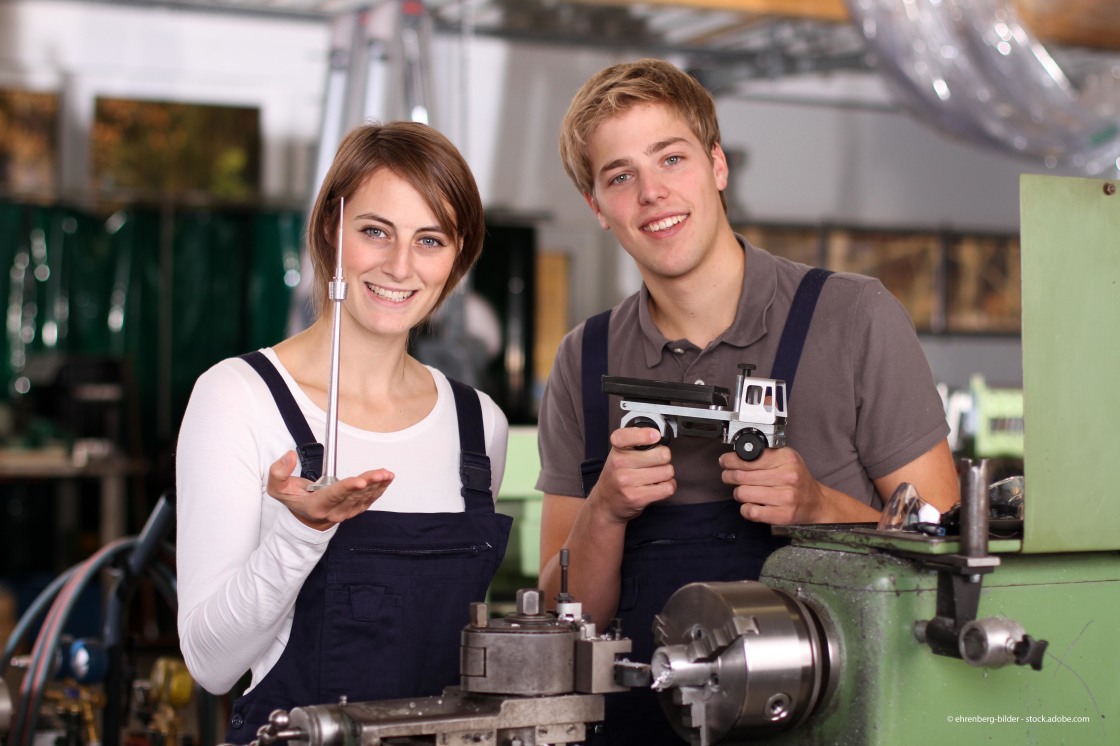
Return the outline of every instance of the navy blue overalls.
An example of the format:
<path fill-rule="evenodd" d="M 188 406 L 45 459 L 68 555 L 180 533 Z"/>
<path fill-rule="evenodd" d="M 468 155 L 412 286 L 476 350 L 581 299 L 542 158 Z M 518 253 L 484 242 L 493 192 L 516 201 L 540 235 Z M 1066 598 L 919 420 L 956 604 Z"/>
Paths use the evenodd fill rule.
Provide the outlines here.
<path fill-rule="evenodd" d="M 653 651 L 652 622 L 674 592 L 687 583 L 745 580 L 757 580 L 768 556 L 787 541 L 771 535 L 771 526 L 743 520 L 739 503 L 731 499 L 690 505 L 652 504 L 627 525 L 622 563 L 618 616 L 623 634 L 633 640 L 632 661 L 650 662 Z M 581 466 L 585 497 L 597 481 L 609 448 L 608 397 L 602 393 L 601 377 L 607 373 L 607 344 L 610 310 L 589 319 L 584 330 L 581 379 L 584 407 L 586 459 Z M 634 746 L 677 745 L 683 743 L 666 720 L 656 694 L 648 688 L 606 695 L 605 728 L 590 741 L 598 746 Z M 831 272 L 813 268 L 803 278 L 794 297 L 769 377 L 785 380 L 789 397 L 820 290 Z"/>
<path fill-rule="evenodd" d="M 491 489 L 491 471 L 478 396 L 472 388 L 449 379 L 454 393 L 461 447 L 460 471 L 465 509 L 464 513 L 400 513 L 370 510 L 339 525 L 326 551 L 298 593 L 290 636 L 281 658 L 258 685 L 234 702 L 226 742 L 243 744 L 253 740 L 273 709 L 337 702 L 342 695 L 352 702 L 438 695 L 445 686 L 458 684 L 460 636 L 469 619 L 469 603 L 482 601 L 504 555 L 512 518 L 495 512 Z M 259 351 L 242 356 L 263 376 L 299 448 L 303 476 L 318 479 L 322 457 L 310 429 L 275 367 Z"/>

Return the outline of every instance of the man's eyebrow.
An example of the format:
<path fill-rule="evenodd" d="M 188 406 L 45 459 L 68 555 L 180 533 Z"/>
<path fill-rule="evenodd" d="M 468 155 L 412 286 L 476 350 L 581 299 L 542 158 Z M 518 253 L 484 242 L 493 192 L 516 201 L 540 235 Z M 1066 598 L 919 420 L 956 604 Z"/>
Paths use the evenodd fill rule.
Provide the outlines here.
<path fill-rule="evenodd" d="M 651 145 L 644 151 L 646 155 L 651 155 L 678 143 L 687 141 L 682 137 L 672 137 L 661 141 L 656 142 Z"/>
<path fill-rule="evenodd" d="M 682 142 L 687 142 L 686 138 L 682 137 L 673 137 L 653 143 L 643 151 L 645 155 L 652 155 L 660 151 Z M 613 169 L 626 166 L 632 164 L 632 159 L 628 157 L 622 157 L 609 162 L 603 165 L 599 170 L 600 175 Z"/>
<path fill-rule="evenodd" d="M 623 158 L 618 158 L 603 165 L 599 170 L 599 174 L 601 175 L 611 170 L 629 165 L 632 163 L 632 159 L 628 157 L 621 157 Z"/>

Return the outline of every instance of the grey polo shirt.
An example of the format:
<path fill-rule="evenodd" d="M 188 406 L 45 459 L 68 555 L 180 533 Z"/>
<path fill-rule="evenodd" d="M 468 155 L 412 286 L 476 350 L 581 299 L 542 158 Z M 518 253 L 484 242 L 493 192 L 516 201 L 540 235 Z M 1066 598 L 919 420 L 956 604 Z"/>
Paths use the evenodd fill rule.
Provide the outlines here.
<path fill-rule="evenodd" d="M 872 481 L 909 463 L 945 438 L 949 431 L 939 394 L 910 318 L 900 303 L 876 279 L 851 273 L 835 273 L 825 283 L 815 311 L 789 400 L 788 443 L 802 455 L 815 479 L 879 509 L 883 506 Z M 650 319 L 646 286 L 614 308 L 610 319 L 608 369 L 611 375 L 721 386 L 734 393 L 739 363 L 755 363 L 757 375 L 768 376 L 795 291 L 809 267 L 774 256 L 739 239 L 746 253 L 746 266 L 738 308 L 732 325 L 703 350 L 684 339 L 667 340 Z M 545 493 L 582 497 L 580 464 L 585 457 L 581 382 L 583 322 L 564 337 L 543 394 L 539 415 L 539 446 L 542 468 L 535 487 Z M 731 449 L 718 439 L 682 436 L 670 443 L 678 488 L 670 503 L 699 503 L 732 498 L 730 487 L 722 483 L 718 457 Z M 622 414 L 617 396 L 609 397 L 610 430 L 619 427 Z"/>

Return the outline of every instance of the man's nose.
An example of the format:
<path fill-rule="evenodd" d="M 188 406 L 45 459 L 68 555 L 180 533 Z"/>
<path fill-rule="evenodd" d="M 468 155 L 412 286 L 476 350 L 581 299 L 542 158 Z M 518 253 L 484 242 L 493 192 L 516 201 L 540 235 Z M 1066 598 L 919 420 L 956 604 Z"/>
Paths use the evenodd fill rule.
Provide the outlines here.
<path fill-rule="evenodd" d="M 639 187 L 640 200 L 644 203 L 652 203 L 664 198 L 667 194 L 667 189 L 664 181 L 660 175 L 655 173 L 651 173 L 640 176 Z"/>

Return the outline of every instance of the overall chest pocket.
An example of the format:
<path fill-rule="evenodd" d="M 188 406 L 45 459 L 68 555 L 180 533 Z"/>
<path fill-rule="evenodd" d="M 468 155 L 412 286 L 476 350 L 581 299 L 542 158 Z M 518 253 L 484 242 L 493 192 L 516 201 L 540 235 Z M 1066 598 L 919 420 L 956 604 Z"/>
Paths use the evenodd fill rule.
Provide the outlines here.
<path fill-rule="evenodd" d="M 444 687 L 458 682 L 459 634 L 468 621 L 470 602 L 483 600 L 494 569 L 495 550 L 487 541 L 420 547 L 367 546 L 346 549 L 336 561 L 328 562 L 327 595 L 323 624 L 321 677 L 324 701 L 335 701 L 343 694 L 352 702 L 439 694 Z"/>

